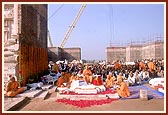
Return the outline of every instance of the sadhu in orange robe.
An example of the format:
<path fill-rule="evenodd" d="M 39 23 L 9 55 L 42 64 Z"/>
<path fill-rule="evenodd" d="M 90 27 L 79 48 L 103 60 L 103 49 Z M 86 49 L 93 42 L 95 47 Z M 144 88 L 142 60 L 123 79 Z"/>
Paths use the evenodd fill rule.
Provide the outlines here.
<path fill-rule="evenodd" d="M 11 80 L 7 83 L 6 88 L 6 96 L 10 97 L 14 97 L 18 94 L 24 91 L 24 88 L 22 87 L 18 87 L 20 86 L 18 81 L 15 81 L 15 78 L 13 77 L 9 79 Z"/>
<path fill-rule="evenodd" d="M 100 75 L 99 75 L 95 77 L 92 83 L 94 84 L 92 85 L 98 85 L 96 86 L 103 85 L 103 80 L 102 80 Z"/>
<path fill-rule="evenodd" d="M 61 74 L 62 74 L 60 78 L 58 80 L 56 85 L 59 87 L 61 87 L 65 85 L 62 83 L 68 83 L 71 77 L 71 74 L 68 72 L 63 71 Z"/>
<path fill-rule="evenodd" d="M 87 83 L 92 83 L 92 73 L 87 64 L 86 67 L 83 71 L 83 74 Z"/>
<path fill-rule="evenodd" d="M 114 64 L 114 68 L 115 70 L 119 70 L 121 68 L 121 64 L 120 66 L 118 59 Z"/>
<path fill-rule="evenodd" d="M 148 67 L 150 72 L 152 72 L 152 70 L 156 70 L 156 65 L 151 61 L 149 62 L 148 63 Z"/>
<path fill-rule="evenodd" d="M 115 84 L 115 80 L 116 80 L 115 76 L 109 75 L 107 75 L 106 83 L 105 87 L 108 88 L 114 87 L 112 86 Z"/>
<path fill-rule="evenodd" d="M 128 87 L 126 83 L 124 82 L 122 78 L 120 78 L 119 80 L 118 78 L 119 84 L 119 88 L 117 88 L 117 92 L 118 94 L 121 98 L 125 98 L 129 96 L 130 96 L 130 92 Z"/>
<path fill-rule="evenodd" d="M 142 62 L 140 62 L 139 65 L 141 70 L 146 70 L 146 67 L 144 63 Z"/>

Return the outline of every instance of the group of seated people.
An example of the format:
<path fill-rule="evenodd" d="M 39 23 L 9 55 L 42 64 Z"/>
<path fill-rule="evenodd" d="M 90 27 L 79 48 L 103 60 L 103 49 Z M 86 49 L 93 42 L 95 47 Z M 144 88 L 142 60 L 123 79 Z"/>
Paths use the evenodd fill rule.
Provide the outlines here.
<path fill-rule="evenodd" d="M 130 96 L 130 92 L 128 86 L 126 82 L 124 82 L 124 78 L 125 79 L 123 75 L 121 74 L 123 73 L 119 73 L 119 74 L 116 79 L 116 77 L 115 77 L 113 73 L 109 72 L 109 74 L 108 74 L 106 79 L 105 82 L 105 87 L 108 88 L 114 88 L 117 92 L 120 97 L 124 98 Z"/>
<path fill-rule="evenodd" d="M 126 76 L 126 73 L 119 72 L 119 74 L 117 74 L 113 71 L 108 73 L 104 82 L 103 79 L 101 75 L 100 74 L 96 74 L 96 75 L 93 73 L 92 72 L 88 65 L 86 65 L 84 70 L 79 70 L 77 74 L 71 73 L 68 71 L 66 69 L 61 71 L 61 75 L 56 83 L 56 86 L 61 87 L 66 87 L 70 88 L 71 87 L 71 83 L 75 80 L 82 80 L 86 81 L 87 84 L 99 85 L 103 85 L 107 88 L 105 89 L 110 89 L 112 88 L 116 90 L 120 97 L 126 97 L 130 95 L 130 93 L 128 87 L 129 86 L 141 85 L 143 83 L 149 82 L 150 79 L 148 71 L 144 69 L 141 71 L 137 70 L 133 73 L 132 71 L 129 71 Z M 10 79 L 6 86 L 6 95 L 12 97 L 16 96 L 19 93 L 24 91 L 24 88 L 21 87 L 20 88 L 18 80 L 17 82 L 14 77 L 10 76 Z M 57 73 L 59 72 L 59 68 L 58 65 L 55 64 L 53 67 L 54 72 Z M 127 82 L 124 81 L 126 80 Z M 117 86 L 119 87 L 116 87 Z"/>
<path fill-rule="evenodd" d="M 72 75 L 67 71 L 62 71 L 61 76 L 58 80 L 56 84 L 59 87 L 66 87 L 70 88 L 73 81 L 78 80 L 82 80 L 86 81 L 87 84 L 90 85 L 88 84 L 99 85 L 103 85 L 107 88 L 106 89 L 114 88 L 120 97 L 124 98 L 130 96 L 130 92 L 128 86 L 124 80 L 124 78 L 121 72 L 117 77 L 116 79 L 114 75 L 112 74 L 114 73 L 109 72 L 109 74 L 108 74 L 105 82 L 103 82 L 103 80 L 101 76 L 102 75 L 93 75 L 91 71 L 88 66 L 89 65 L 86 65 L 84 70 L 83 71 L 81 70 L 76 74 L 72 73 Z M 116 86 L 118 87 L 115 87 Z"/>
<path fill-rule="evenodd" d="M 140 72 L 137 69 L 134 74 L 131 70 L 127 78 L 121 71 L 117 76 L 117 78 L 114 74 L 114 72 L 109 72 L 104 83 L 102 76 L 98 74 L 96 75 L 93 74 L 90 69 L 88 65 L 86 65 L 84 70 L 82 70 L 82 69 L 78 71 L 78 74 L 72 73 L 72 74 L 65 70 L 62 70 L 61 75 L 56 83 L 56 86 L 61 87 L 66 87 L 70 88 L 73 81 L 78 80 L 84 80 L 87 84 L 100 85 L 104 85 L 106 89 L 111 89 L 111 88 L 116 90 L 119 96 L 123 98 L 126 97 L 130 96 L 130 92 L 128 86 L 132 86 L 142 84 L 145 80 L 145 82 L 149 81 L 149 74 L 148 72 L 144 70 Z M 10 79 L 5 88 L 6 92 L 6 96 L 13 97 L 20 93 L 24 91 L 24 87 L 20 87 L 19 82 L 15 80 L 15 77 L 10 76 Z M 124 81 L 127 80 L 127 83 Z"/>
<path fill-rule="evenodd" d="M 154 72 L 158 74 L 155 76 L 162 77 L 164 76 L 163 71 L 163 69 L 159 68 L 157 69 L 153 63 L 154 62 L 149 62 L 147 65 L 149 69 L 149 71 L 146 67 L 144 63 L 139 63 L 139 66 L 136 68 L 139 68 L 140 66 L 141 69 L 134 69 L 134 71 L 125 71 L 130 69 L 126 68 L 128 69 L 124 69 L 123 68 L 124 72 L 121 72 L 122 71 L 121 66 L 118 61 L 115 63 L 114 64 L 114 69 L 110 69 L 103 75 L 107 76 L 103 79 L 101 74 L 96 74 L 93 72 L 94 68 L 90 69 L 88 65 L 85 66 L 85 69 L 82 69 L 77 72 L 79 73 L 71 73 L 65 69 L 65 70 L 61 70 L 60 76 L 57 81 L 56 84 L 56 86 L 61 87 L 71 87 L 71 83 L 75 80 L 82 80 L 86 81 L 87 84 L 99 85 L 103 85 L 108 89 L 114 88 L 118 93 L 120 97 L 126 97 L 130 95 L 130 93 L 128 87 L 129 86 L 131 86 L 140 85 L 144 83 L 148 83 L 153 77 L 150 76 L 154 76 Z M 17 95 L 19 93 L 24 91 L 24 88 L 19 86 L 19 82 L 15 80 L 15 78 L 11 76 L 10 75 L 10 79 L 5 88 L 6 94 L 6 96 L 13 97 Z M 60 67 L 58 64 L 54 64 L 52 67 L 52 71 L 57 74 L 58 73 L 60 72 Z M 62 69 L 67 67 L 62 65 L 64 65 L 65 64 L 61 64 Z M 102 70 L 97 73 L 99 73 L 104 69 L 102 68 L 98 68 L 98 69 Z M 103 66 L 97 66 L 100 67 L 105 67 Z M 120 72 L 119 72 L 116 70 L 120 70 Z M 154 69 L 155 71 L 155 72 L 153 71 Z"/>
<path fill-rule="evenodd" d="M 145 70 L 142 70 L 140 73 L 139 70 L 137 70 L 133 73 L 134 72 L 130 71 L 127 79 L 129 83 L 129 86 L 142 85 L 140 84 L 148 83 L 150 79 L 149 74 L 149 72 Z"/>

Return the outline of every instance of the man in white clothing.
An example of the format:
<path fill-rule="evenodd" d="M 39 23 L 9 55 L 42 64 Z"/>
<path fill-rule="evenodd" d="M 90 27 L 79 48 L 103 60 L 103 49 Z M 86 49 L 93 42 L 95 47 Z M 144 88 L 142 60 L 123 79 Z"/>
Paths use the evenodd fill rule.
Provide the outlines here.
<path fill-rule="evenodd" d="M 129 86 L 134 86 L 135 84 L 135 77 L 133 75 L 132 70 L 129 74 L 128 78 Z"/>

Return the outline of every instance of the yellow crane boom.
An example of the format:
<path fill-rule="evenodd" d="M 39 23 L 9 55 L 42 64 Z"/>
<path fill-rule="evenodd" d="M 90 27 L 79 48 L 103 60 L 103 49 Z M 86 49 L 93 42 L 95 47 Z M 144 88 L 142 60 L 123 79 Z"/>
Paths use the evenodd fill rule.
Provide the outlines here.
<path fill-rule="evenodd" d="M 72 31 L 80 17 L 82 13 L 86 6 L 86 4 L 82 4 L 81 8 L 80 9 L 73 22 L 65 35 L 65 36 L 62 42 L 61 43 L 60 48 L 63 48 Z"/>

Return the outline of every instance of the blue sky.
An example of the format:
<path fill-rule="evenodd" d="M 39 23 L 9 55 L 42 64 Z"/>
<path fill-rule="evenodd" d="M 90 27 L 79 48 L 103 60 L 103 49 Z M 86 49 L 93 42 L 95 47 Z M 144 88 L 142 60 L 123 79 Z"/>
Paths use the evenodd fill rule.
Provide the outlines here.
<path fill-rule="evenodd" d="M 126 45 L 132 41 L 136 41 L 137 42 L 150 40 L 157 36 L 164 35 L 164 4 L 87 4 L 87 5 L 77 23 L 66 43 L 64 47 L 68 48 L 73 47 L 80 47 L 82 54 L 81 53 L 82 59 L 97 60 L 104 60 L 106 56 L 105 51 L 106 47 L 110 46 L 110 42 L 112 46 L 117 46 Z M 48 4 L 48 26 L 52 40 L 52 42 L 55 47 L 59 47 L 65 35 L 73 21 L 81 6 L 81 4 L 70 4 L 64 3 L 66 4 Z"/>

